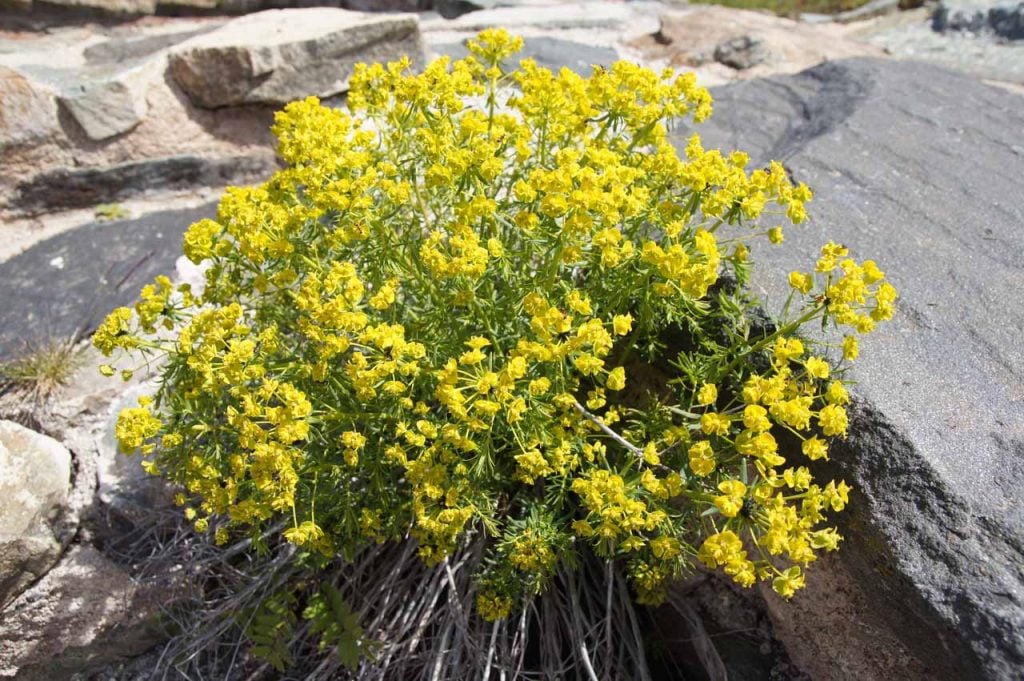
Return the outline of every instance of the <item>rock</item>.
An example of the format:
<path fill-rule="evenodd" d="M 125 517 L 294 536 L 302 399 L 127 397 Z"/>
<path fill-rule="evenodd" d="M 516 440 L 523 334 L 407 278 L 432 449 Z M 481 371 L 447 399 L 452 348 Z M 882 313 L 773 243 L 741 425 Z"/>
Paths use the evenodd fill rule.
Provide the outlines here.
<path fill-rule="evenodd" d="M 872 0 L 856 8 L 838 13 L 834 16 L 834 20 L 841 23 L 848 23 L 870 19 L 895 13 L 901 9 L 901 2 L 907 0 Z M 911 0 L 917 2 L 920 0 Z"/>
<path fill-rule="evenodd" d="M 0 421 L 0 498 L 3 502 L 0 506 L 0 607 L 21 593 L 22 589 L 46 573 L 59 557 L 71 534 L 63 523 L 71 482 L 71 453 L 57 441 L 10 421 Z"/>
<path fill-rule="evenodd" d="M 159 212 L 128 220 L 92 223 L 53 237 L 0 264 L 0 299 L 8 302 L 0 308 L 0 360 L 20 353 L 25 342 L 87 335 L 113 307 L 134 303 L 141 286 L 157 275 L 173 273 L 175 261 L 181 253 L 181 236 L 192 222 L 215 215 L 215 205 L 210 204 L 196 209 Z M 54 267 L 53 262 L 61 262 L 63 267 Z"/>
<path fill-rule="evenodd" d="M 1024 2 L 1013 2 L 994 4 L 965 3 L 955 0 L 942 0 L 932 16 L 932 29 L 940 32 L 955 31 L 964 31 L 976 34 L 991 33 L 998 37 L 1010 40 L 1024 40 Z"/>
<path fill-rule="evenodd" d="M 28 213 L 64 208 L 89 207 L 118 200 L 150 190 L 169 190 L 200 186 L 221 186 L 231 183 L 240 183 L 269 175 L 276 167 L 274 158 L 269 149 L 260 154 L 231 157 L 207 157 L 188 155 L 154 158 L 102 167 L 84 168 L 59 168 L 41 173 L 19 184 L 13 206 Z"/>
<path fill-rule="evenodd" d="M 90 546 L 75 546 L 49 573 L 5 608 L 0 615 L 0 677 L 14 676 L 29 681 L 51 681 L 89 672 L 93 668 L 139 655 L 161 640 L 161 633 L 155 621 L 156 607 L 152 585 L 140 586 L 122 569 Z"/>
<path fill-rule="evenodd" d="M 565 66 L 583 75 L 590 74 L 593 65 L 609 65 L 619 58 L 617 52 L 611 48 L 598 47 L 551 37 L 526 37 L 524 41 L 523 50 L 517 55 L 517 59 L 532 58 L 541 66 L 556 72 Z M 448 55 L 455 59 L 460 59 L 468 55 L 468 50 L 464 43 L 450 43 L 431 46 L 431 51 L 439 55 Z"/>
<path fill-rule="evenodd" d="M 437 20 L 423 23 L 423 31 L 436 30 L 472 32 L 495 26 L 503 27 L 512 32 L 526 28 L 550 30 L 583 29 L 620 29 L 626 27 L 635 16 L 630 7 L 623 3 L 603 1 L 530 6 L 526 7 L 499 7 L 468 13 L 451 20 Z"/>
<path fill-rule="evenodd" d="M 80 82 L 64 89 L 59 99 L 90 139 L 98 141 L 129 131 L 145 119 L 148 110 L 146 98 L 150 84 L 162 75 L 166 60 L 154 59 L 110 72 L 98 74 L 79 74 Z"/>
<path fill-rule="evenodd" d="M 173 505 L 169 486 L 160 478 L 145 474 L 138 454 L 127 455 L 119 451 L 114 431 L 118 414 L 125 408 L 138 406 L 138 397 L 145 395 L 153 395 L 158 387 L 152 381 L 133 386 L 124 392 L 108 408 L 105 426 L 99 443 L 97 462 L 97 476 L 98 480 L 97 499 L 109 509 L 117 513 L 123 520 L 136 527 L 152 516 L 154 510 L 169 508 Z M 168 275 L 174 274 L 172 270 L 168 270 Z"/>
<path fill-rule="evenodd" d="M 988 8 L 980 5 L 957 3 L 953 4 L 944 2 L 940 2 L 933 15 L 932 22 L 932 29 L 940 32 L 953 31 L 969 31 L 975 33 L 979 33 L 986 29 L 988 24 Z"/>
<path fill-rule="evenodd" d="M 1009 40 L 1024 40 L 1024 2 L 1019 2 L 1015 4 L 1002 4 L 994 6 L 989 10 L 988 17 L 989 24 L 996 35 Z"/>
<path fill-rule="evenodd" d="M 40 141 L 52 136 L 59 131 L 56 99 L 53 92 L 45 86 L 30 79 L 18 71 L 4 66 L 0 66 L 0 153 L 7 148 Z"/>
<path fill-rule="evenodd" d="M 749 36 L 741 36 L 724 42 L 715 47 L 713 55 L 716 61 L 738 70 L 749 69 L 768 60 L 769 54 L 762 39 Z"/>
<path fill-rule="evenodd" d="M 881 50 L 852 39 L 848 34 L 847 28 L 834 23 L 824 24 L 808 24 L 764 13 L 738 10 L 715 6 L 694 6 L 694 8 L 663 13 L 660 18 L 660 28 L 656 33 L 632 40 L 629 44 L 649 60 L 666 60 L 673 66 L 700 66 L 712 62 L 700 72 L 706 81 L 710 76 L 719 80 L 755 77 L 772 73 L 796 72 L 823 61 L 863 55 L 882 55 Z M 761 40 L 761 47 L 751 60 L 737 61 L 753 64 L 740 70 L 714 62 L 715 48 L 745 37 Z M 761 55 L 771 57 L 756 64 Z"/>
<path fill-rule="evenodd" d="M 233 20 L 220 28 L 185 42 L 172 50 L 171 71 L 177 83 L 196 106 L 211 108 L 256 103 L 279 105 L 295 99 L 313 95 L 327 97 L 344 92 L 355 63 L 396 60 L 409 55 L 416 69 L 423 64 L 423 51 L 416 17 L 411 15 L 370 15 L 338 9 L 313 8 L 266 11 Z"/>
<path fill-rule="evenodd" d="M 431 0 L 342 0 L 338 6 L 348 10 L 363 12 L 418 12 L 430 10 L 432 5 Z M 452 0 L 456 3 L 461 0 Z"/>
<path fill-rule="evenodd" d="M 1024 324 L 1020 243 L 1024 209 L 1018 199 L 1024 167 L 1018 132 L 1024 128 L 1024 98 L 933 66 L 915 62 L 851 59 L 824 64 L 799 75 L 743 82 L 716 91 L 716 114 L 701 129 L 706 145 L 749 150 L 753 168 L 774 157 L 816 191 L 809 226 L 787 230 L 786 249 L 756 248 L 755 290 L 767 294 L 769 310 L 779 310 L 787 294 L 786 273 L 812 264 L 822 243 L 830 239 L 848 245 L 856 257 L 876 257 L 902 295 L 895 320 L 864 341 L 863 356 L 850 372 L 856 386 L 849 439 L 838 444 L 826 473 L 843 477 L 856 488 L 849 509 L 838 517 L 846 538 L 839 556 L 866 609 L 850 611 L 850 619 L 876 617 L 932 679 L 1017 679 L 1024 664 L 1024 510 L 1018 498 L 1024 483 L 1024 348 L 1019 337 Z M 826 648 L 848 644 L 824 625 L 805 632 Z M 885 668 L 852 676 L 837 667 L 829 678 L 890 679 Z"/>
<path fill-rule="evenodd" d="M 156 0 L 34 0 L 33 5 L 34 12 L 40 10 L 51 13 L 59 13 L 65 16 L 127 16 L 150 15 L 154 14 L 156 10 Z"/>

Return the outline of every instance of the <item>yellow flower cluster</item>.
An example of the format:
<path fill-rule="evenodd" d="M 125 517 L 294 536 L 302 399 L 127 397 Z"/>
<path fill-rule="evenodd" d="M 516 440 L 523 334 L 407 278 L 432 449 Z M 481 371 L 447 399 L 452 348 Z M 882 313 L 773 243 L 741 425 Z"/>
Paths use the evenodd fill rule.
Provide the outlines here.
<path fill-rule="evenodd" d="M 789 280 L 803 302 L 798 317 L 757 333 L 743 288 L 750 257 L 742 227 L 764 216 L 797 224 L 807 219 L 808 187 L 791 184 L 779 163 L 750 171 L 746 154 L 705 149 L 695 134 L 678 154 L 667 128 L 676 117 L 707 118 L 712 99 L 690 74 L 659 73 L 621 61 L 584 78 L 566 69 L 554 74 L 528 59 L 508 68 L 522 40 L 494 30 L 479 34 L 464 60 L 439 59 L 413 74 L 408 61 L 356 68 L 346 110 L 323 107 L 314 97 L 287 105 L 274 122 L 284 168 L 260 186 L 227 190 L 215 220 L 199 220 L 184 236 L 184 253 L 206 271 L 201 292 L 159 276 L 133 308 L 119 308 L 98 328 L 93 343 L 106 355 L 138 351 L 163 358 L 161 387 L 154 400 L 124 411 L 116 429 L 123 448 L 153 455 L 146 465 L 182 487 L 182 504 L 197 527 L 217 527 L 217 542 L 286 517 L 284 539 L 307 551 L 350 555 L 373 542 L 412 540 L 427 563 L 440 562 L 469 541 L 484 541 L 476 609 L 487 620 L 504 618 L 583 551 L 623 563 L 639 600 L 654 604 L 698 560 L 746 585 L 766 579 L 786 598 L 803 584 L 801 569 L 840 540 L 824 516 L 845 506 L 850 490 L 843 482 L 816 483 L 798 457 L 819 461 L 850 427 L 842 369 L 861 353 L 857 337 L 892 316 L 896 293 L 873 261 L 855 262 L 841 245 L 827 244 L 812 272 L 793 272 Z M 837 361 L 826 345 L 797 337 L 804 325 L 824 320 L 849 329 Z M 781 244 L 782 226 L 749 233 Z M 784 434 L 799 440 L 794 452 L 783 448 Z"/>

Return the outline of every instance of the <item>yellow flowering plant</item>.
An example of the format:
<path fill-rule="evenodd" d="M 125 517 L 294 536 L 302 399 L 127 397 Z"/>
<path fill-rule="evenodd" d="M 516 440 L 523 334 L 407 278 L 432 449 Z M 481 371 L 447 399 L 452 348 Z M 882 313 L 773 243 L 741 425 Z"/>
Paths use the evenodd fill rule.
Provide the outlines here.
<path fill-rule="evenodd" d="M 386 549 L 421 566 L 422 584 L 458 592 L 440 600 L 464 622 L 437 640 L 480 635 L 488 670 L 517 645 L 531 601 L 555 588 L 574 594 L 576 574 L 593 565 L 625 603 L 660 604 L 674 581 L 704 565 L 747 587 L 766 580 L 785 599 L 804 585 L 803 569 L 841 539 L 826 517 L 849 502 L 846 483 L 815 481 L 807 464 L 828 457 L 830 439 L 847 435 L 843 370 L 859 353 L 857 338 L 892 316 L 896 293 L 874 262 L 852 260 L 845 247 L 829 242 L 809 271 L 789 274 L 792 296 L 781 319 L 767 325 L 745 292 L 752 239 L 782 243 L 782 222 L 803 223 L 811 190 L 791 183 L 780 163 L 749 170 L 747 154 L 705 149 L 695 134 L 678 154 L 667 133 L 673 119 L 703 120 L 711 114 L 711 97 L 693 78 L 619 62 L 584 78 L 566 69 L 555 74 L 527 59 L 508 69 L 521 40 L 493 29 L 479 34 L 465 60 L 437 59 L 416 75 L 407 60 L 355 69 L 345 110 L 328 108 L 312 98 L 287 105 L 273 124 L 285 167 L 260 186 L 227 190 L 215 220 L 198 221 L 184 236 L 184 254 L 206 272 L 202 291 L 158 277 L 133 308 L 116 309 L 94 335 L 99 350 L 161 360 L 159 390 L 121 414 L 116 433 L 125 451 L 142 450 L 148 469 L 178 486 L 189 518 L 221 544 L 245 534 L 262 547 L 277 538 L 302 565 L 352 564 Z M 389 607 L 336 580 L 362 620 L 363 657 L 336 643 L 353 666 L 387 664 Z M 305 602 L 315 618 L 336 601 L 306 584 L 289 589 L 289 613 Z M 799 336 L 809 323 L 837 327 L 847 335 L 837 348 Z M 628 652 L 593 659 L 571 645 L 567 655 L 581 665 L 624 663 Z M 381 581 L 398 570 L 395 558 L 378 571 Z M 571 636 L 591 636 L 570 617 Z"/>

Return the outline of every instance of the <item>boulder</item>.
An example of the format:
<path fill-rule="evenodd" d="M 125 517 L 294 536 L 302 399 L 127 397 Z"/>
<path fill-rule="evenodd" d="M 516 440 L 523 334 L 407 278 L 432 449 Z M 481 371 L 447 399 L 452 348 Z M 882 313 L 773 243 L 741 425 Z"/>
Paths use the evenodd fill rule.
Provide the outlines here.
<path fill-rule="evenodd" d="M 1024 98 L 938 67 L 915 62 L 853 59 L 827 63 L 800 74 L 741 82 L 716 91 L 716 114 L 700 129 L 706 145 L 750 151 L 752 168 L 776 158 L 816 192 L 809 225 L 787 230 L 785 248 L 756 245 L 754 287 L 770 310 L 779 311 L 787 293 L 786 272 L 811 268 L 821 245 L 830 239 L 847 245 L 854 256 L 876 258 L 900 292 L 897 317 L 867 339 L 849 377 L 856 382 L 849 438 L 837 445 L 822 474 L 841 476 L 855 487 L 850 508 L 838 517 L 846 539 L 838 556 L 858 599 L 823 598 L 824 608 L 846 608 L 850 619 L 878 620 L 929 679 L 987 680 L 1019 678 L 1024 665 L 1024 511 L 1019 499 L 1024 483 L 1024 347 L 1019 338 L 1024 325 L 1022 254 L 1024 208 L 1019 199 L 1024 167 Z M 825 625 L 801 630 L 822 650 L 843 646 L 863 664 L 871 659 L 871 637 L 847 637 Z M 824 679 L 893 679 L 888 669 L 833 667 Z M 690 132 L 678 132 L 681 146 Z M 863 655 L 848 649 L 859 644 Z"/>
<path fill-rule="evenodd" d="M 327 97 L 344 92 L 356 63 L 396 60 L 404 56 L 410 57 L 415 68 L 423 64 L 423 51 L 416 17 L 412 15 L 374 15 L 329 8 L 267 10 L 233 20 L 216 30 L 186 41 L 171 51 L 171 71 L 176 82 L 196 106 L 210 108 L 260 103 L 278 105 L 311 95 Z"/>
<path fill-rule="evenodd" d="M 0 66 L 0 153 L 7 148 L 41 141 L 59 132 L 56 98 L 51 89 L 31 79 L 17 70 L 4 66 Z"/>
<path fill-rule="evenodd" d="M 97 667 L 140 655 L 163 638 L 155 618 L 157 610 L 152 583 L 141 587 L 121 568 L 91 546 L 75 546 L 49 573 L 0 612 L 0 677 L 14 677 L 31 681 L 47 681 L 70 678 L 75 674 L 84 674 Z"/>
<path fill-rule="evenodd" d="M 0 421 L 0 498 L 3 502 L 0 506 L 0 607 L 17 596 L 24 588 L 43 575 L 58 559 L 71 534 L 63 524 L 71 483 L 71 456 L 69 451 L 57 441 L 10 421 Z"/>
<path fill-rule="evenodd" d="M 80 84 L 67 88 L 59 99 L 90 139 L 100 141 L 131 130 L 143 120 L 148 112 L 146 98 L 149 84 L 162 74 L 163 60 L 153 60 L 89 80 L 83 80 Z"/>
<path fill-rule="evenodd" d="M 763 39 L 746 35 L 725 41 L 716 46 L 713 54 L 715 61 L 738 70 L 749 69 L 768 60 L 769 53 L 765 46 Z"/>
<path fill-rule="evenodd" d="M 997 3 L 975 2 L 964 2 L 960 0 L 942 0 L 934 12 L 932 19 L 932 29 L 939 32 L 956 31 L 964 31 L 976 34 L 988 33 L 1007 40 L 1024 40 L 1024 2 L 1005 2 Z"/>

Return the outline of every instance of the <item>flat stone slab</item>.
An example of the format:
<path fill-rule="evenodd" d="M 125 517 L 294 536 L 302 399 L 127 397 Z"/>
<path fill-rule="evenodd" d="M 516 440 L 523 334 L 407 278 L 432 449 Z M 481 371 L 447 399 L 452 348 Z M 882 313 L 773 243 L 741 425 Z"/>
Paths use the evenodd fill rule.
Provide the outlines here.
<path fill-rule="evenodd" d="M 216 215 L 215 203 L 200 208 L 158 212 L 134 219 L 91 223 L 36 244 L 25 252 L 0 264 L 0 330 L 0 361 L 19 355 L 37 344 L 49 340 L 88 335 L 113 307 L 132 304 L 137 298 L 140 288 L 159 274 L 173 273 L 175 261 L 181 254 L 182 233 L 196 220 Z"/>
<path fill-rule="evenodd" d="M 196 106 L 210 108 L 257 103 L 278 105 L 311 95 L 329 97 L 345 91 L 355 64 L 392 61 L 408 55 L 416 68 L 423 64 L 423 50 L 416 16 L 411 14 L 367 14 L 332 8 L 267 10 L 236 19 L 216 30 L 191 39 L 174 48 L 170 57 L 171 71 L 176 81 Z"/>
<path fill-rule="evenodd" d="M 831 239 L 849 246 L 853 256 L 876 258 L 901 294 L 896 318 L 863 343 L 863 355 L 852 370 L 857 400 L 849 439 L 835 454 L 831 473 L 844 476 L 857 490 L 840 522 L 847 524 L 841 560 L 881 615 L 937 679 L 1019 679 L 1024 663 L 1024 383 L 1024 205 L 1021 201 L 1024 172 L 1024 98 L 929 64 L 861 58 L 830 62 L 795 76 L 749 81 L 721 88 L 715 94 L 715 115 L 699 129 L 706 145 L 750 151 L 753 165 L 776 158 L 816 192 L 809 225 L 788 229 L 785 248 L 756 247 L 755 286 L 768 297 L 768 310 L 779 310 L 787 292 L 786 273 L 814 262 L 820 245 Z"/>

